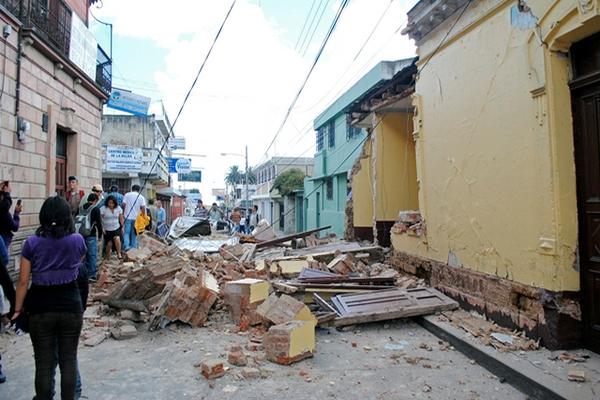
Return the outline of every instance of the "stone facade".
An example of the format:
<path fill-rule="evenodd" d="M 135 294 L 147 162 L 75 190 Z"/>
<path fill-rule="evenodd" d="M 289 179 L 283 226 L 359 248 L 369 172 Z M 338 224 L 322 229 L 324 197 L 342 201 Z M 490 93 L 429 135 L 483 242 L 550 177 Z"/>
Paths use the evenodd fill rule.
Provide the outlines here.
<path fill-rule="evenodd" d="M 13 268 L 15 257 L 20 251 L 22 240 L 33 232 L 38 224 L 38 213 L 46 197 L 63 192 L 67 176 L 78 175 L 81 188 L 87 191 L 101 180 L 101 158 L 100 131 L 102 106 L 109 96 L 97 84 L 57 51 L 31 31 L 22 33 L 21 56 L 18 55 L 18 32 L 20 24 L 0 3 L 0 24 L 12 26 L 12 33 L 6 38 L 0 38 L 3 53 L 1 63 L 3 67 L 0 99 L 0 179 L 11 181 L 13 199 L 22 198 L 24 208 L 21 218 L 21 228 L 17 233 L 10 251 L 12 255 L 9 271 L 15 275 L 18 268 Z M 20 141 L 17 135 L 17 120 L 26 121 L 27 127 Z"/>

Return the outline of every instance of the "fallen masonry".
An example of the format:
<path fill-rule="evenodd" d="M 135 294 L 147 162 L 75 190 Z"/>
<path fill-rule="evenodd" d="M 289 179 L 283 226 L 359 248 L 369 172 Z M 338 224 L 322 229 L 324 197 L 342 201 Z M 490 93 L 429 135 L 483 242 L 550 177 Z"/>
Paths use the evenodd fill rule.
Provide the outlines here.
<path fill-rule="evenodd" d="M 85 343 L 89 346 L 99 345 L 108 337 L 120 340 L 135 336 L 138 329 L 159 330 L 173 323 L 184 323 L 196 327 L 233 322 L 246 342 L 220 352 L 221 358 L 204 360 L 197 366 L 206 379 L 215 379 L 225 374 L 229 368 L 241 368 L 236 373 L 246 379 L 255 379 L 264 375 L 261 365 L 265 360 L 286 365 L 316 355 L 315 330 L 317 326 L 340 326 L 433 313 L 456 308 L 456 303 L 433 289 L 425 287 L 422 280 L 398 273 L 394 268 L 384 263 L 383 248 L 342 241 L 332 236 L 319 239 L 312 233 L 304 232 L 295 236 L 276 238 L 269 234 L 262 241 L 259 237 L 214 235 L 177 237 L 170 244 L 152 235 L 143 234 L 140 238 L 141 248 L 131 254 L 127 262 L 108 261 L 101 265 L 98 282 L 93 286 L 90 306 L 84 331 Z"/>

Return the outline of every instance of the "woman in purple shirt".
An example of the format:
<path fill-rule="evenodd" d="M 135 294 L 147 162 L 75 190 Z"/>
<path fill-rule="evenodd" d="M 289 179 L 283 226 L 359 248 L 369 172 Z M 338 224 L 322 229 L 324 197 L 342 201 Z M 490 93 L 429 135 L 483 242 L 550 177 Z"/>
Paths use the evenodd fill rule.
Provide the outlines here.
<path fill-rule="evenodd" d="M 22 248 L 19 279 L 17 284 L 14 320 L 23 312 L 24 304 L 29 316 L 30 337 L 33 345 L 36 370 L 35 375 L 35 390 L 37 399 L 51 399 L 53 395 L 53 380 L 55 344 L 58 343 L 58 362 L 61 373 L 61 399 L 73 400 L 75 396 L 77 347 L 82 326 L 83 308 L 77 282 L 79 268 L 86 253 L 85 241 L 82 236 L 75 232 L 68 203 L 59 196 L 47 198 L 39 213 L 40 225 L 35 235 L 28 238 Z M 31 279 L 31 287 L 27 289 Z"/>

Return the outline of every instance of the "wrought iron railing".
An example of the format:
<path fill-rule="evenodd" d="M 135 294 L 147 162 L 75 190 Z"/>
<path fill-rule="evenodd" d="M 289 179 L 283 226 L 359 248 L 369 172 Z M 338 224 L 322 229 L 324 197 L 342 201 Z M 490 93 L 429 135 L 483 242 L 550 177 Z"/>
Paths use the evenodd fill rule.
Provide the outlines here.
<path fill-rule="evenodd" d="M 65 59 L 69 59 L 71 35 L 72 11 L 64 0 L 0 0 L 0 5 L 2 6 L 21 21 L 24 29 L 32 29 L 39 36 L 62 55 Z M 111 90 L 112 78 L 112 61 L 100 46 L 98 46 L 95 82 L 108 94 Z"/>

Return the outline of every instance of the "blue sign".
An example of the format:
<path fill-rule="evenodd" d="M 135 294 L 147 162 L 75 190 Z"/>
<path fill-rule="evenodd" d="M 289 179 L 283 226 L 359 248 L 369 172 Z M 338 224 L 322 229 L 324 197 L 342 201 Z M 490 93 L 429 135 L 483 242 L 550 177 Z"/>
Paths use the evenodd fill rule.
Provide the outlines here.
<path fill-rule="evenodd" d="M 201 182 L 202 180 L 202 174 L 200 170 L 196 170 L 194 171 L 190 171 L 190 173 L 179 173 L 178 176 L 178 181 L 181 182 Z"/>
<path fill-rule="evenodd" d="M 168 159 L 168 165 L 169 173 L 191 173 L 191 159 L 185 158 L 172 157 Z"/>
<path fill-rule="evenodd" d="M 122 111 L 128 112 L 135 115 L 143 116 L 147 115 L 151 99 L 147 97 L 143 96 L 127 91 L 113 88 L 107 104 L 108 107 Z"/>

